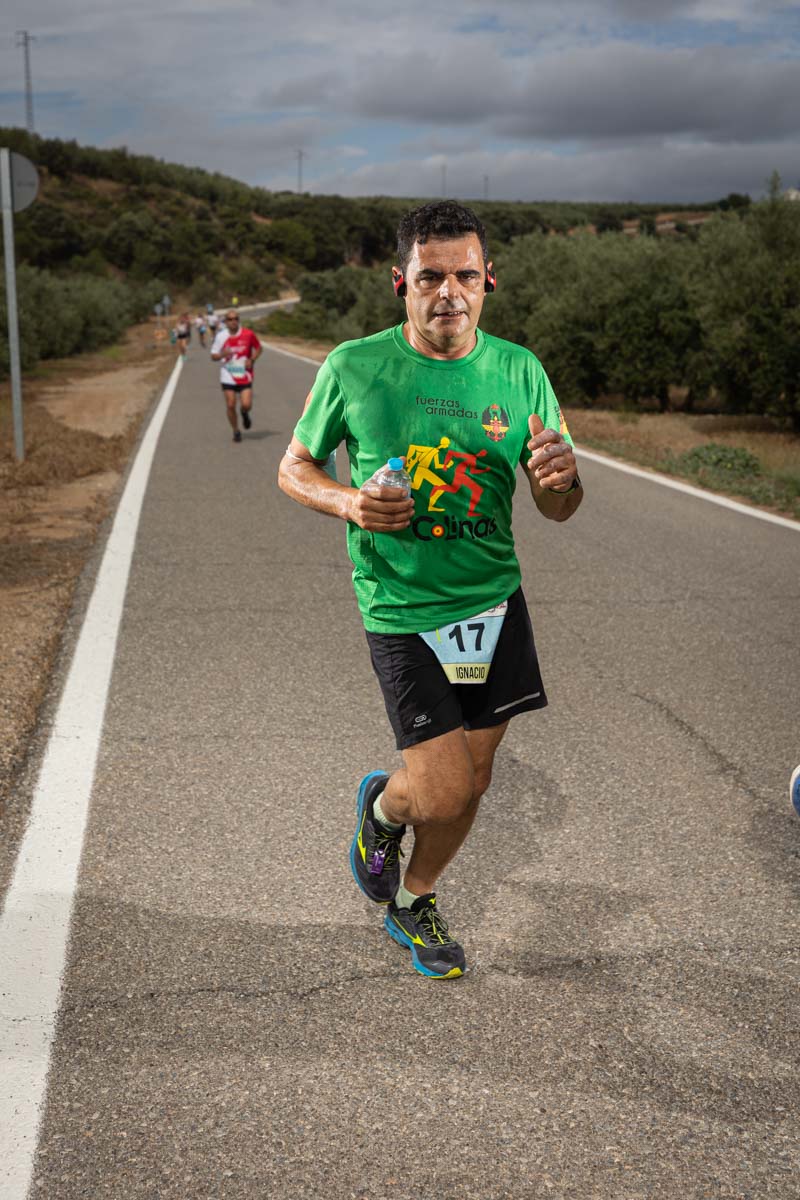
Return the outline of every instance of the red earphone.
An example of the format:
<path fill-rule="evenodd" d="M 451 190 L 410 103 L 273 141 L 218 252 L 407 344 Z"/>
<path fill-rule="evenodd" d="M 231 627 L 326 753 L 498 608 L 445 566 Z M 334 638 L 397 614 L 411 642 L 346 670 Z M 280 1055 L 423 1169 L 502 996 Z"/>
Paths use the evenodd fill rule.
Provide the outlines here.
<path fill-rule="evenodd" d="M 404 275 L 398 271 L 396 275 L 393 275 L 393 286 L 395 294 L 398 298 L 405 298 L 407 291 L 407 287 Z M 484 283 L 484 292 L 489 293 L 496 291 L 497 284 L 496 273 L 492 272 L 487 265 Z"/>

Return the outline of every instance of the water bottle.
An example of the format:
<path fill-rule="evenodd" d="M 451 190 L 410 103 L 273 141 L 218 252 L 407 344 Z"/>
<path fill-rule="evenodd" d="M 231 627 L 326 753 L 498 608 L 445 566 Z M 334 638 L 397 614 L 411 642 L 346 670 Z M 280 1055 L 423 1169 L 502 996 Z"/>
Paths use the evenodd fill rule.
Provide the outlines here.
<path fill-rule="evenodd" d="M 403 459 L 396 457 L 391 457 L 388 462 L 377 471 L 362 486 L 362 490 L 369 491 L 374 491 L 381 487 L 401 489 L 406 496 L 410 496 L 411 490 L 411 480 L 404 467 Z"/>

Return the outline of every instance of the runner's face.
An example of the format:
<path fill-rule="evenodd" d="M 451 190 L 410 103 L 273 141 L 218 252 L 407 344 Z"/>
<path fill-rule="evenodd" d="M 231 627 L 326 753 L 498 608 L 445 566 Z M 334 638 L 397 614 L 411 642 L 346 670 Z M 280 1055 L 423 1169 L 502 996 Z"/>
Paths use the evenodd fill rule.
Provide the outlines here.
<path fill-rule="evenodd" d="M 485 270 L 482 250 L 478 236 L 472 233 L 456 239 L 429 239 L 424 245 L 416 242 L 405 273 L 407 286 L 406 301 L 410 343 L 424 354 L 429 349 L 446 356 L 459 357 L 469 352 L 475 344 L 475 330 L 483 307 Z"/>
<path fill-rule="evenodd" d="M 225 323 L 229 333 L 238 333 L 239 325 L 238 315 L 234 313 L 228 313 L 225 318 Z"/>

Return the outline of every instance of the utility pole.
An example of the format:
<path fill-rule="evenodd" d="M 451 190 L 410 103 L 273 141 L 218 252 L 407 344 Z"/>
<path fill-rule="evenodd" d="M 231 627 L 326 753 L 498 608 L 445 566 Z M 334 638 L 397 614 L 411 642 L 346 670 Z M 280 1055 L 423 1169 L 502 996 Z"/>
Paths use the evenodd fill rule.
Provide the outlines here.
<path fill-rule="evenodd" d="M 302 184 L 302 165 L 304 156 L 304 152 L 302 149 L 298 149 L 297 153 L 298 167 L 298 194 L 302 194 L 303 189 Z"/>
<path fill-rule="evenodd" d="M 483 195 L 484 201 L 488 201 L 489 197 L 489 175 L 484 173 L 483 180 Z"/>
<path fill-rule="evenodd" d="M 446 183 L 447 171 L 447 165 L 445 160 L 441 165 L 442 189 L 442 198 L 446 198 L 447 194 L 447 187 Z"/>
<path fill-rule="evenodd" d="M 30 43 L 35 40 L 27 31 L 16 31 L 16 45 L 23 47 L 24 57 L 25 85 L 26 99 L 26 125 L 28 133 L 34 134 L 33 96 L 30 57 Z"/>

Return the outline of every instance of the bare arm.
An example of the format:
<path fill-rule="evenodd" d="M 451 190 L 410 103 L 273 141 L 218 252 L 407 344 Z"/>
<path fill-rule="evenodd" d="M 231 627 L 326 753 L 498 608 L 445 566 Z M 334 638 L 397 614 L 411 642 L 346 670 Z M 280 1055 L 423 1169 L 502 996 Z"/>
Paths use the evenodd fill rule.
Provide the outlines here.
<path fill-rule="evenodd" d="M 531 454 L 527 462 L 523 464 L 535 504 L 543 516 L 560 522 L 568 519 L 576 511 L 583 499 L 583 489 L 578 477 L 577 466 L 572 448 L 559 432 L 551 429 L 545 429 L 539 416 L 531 415 L 529 421 L 531 437 L 527 444 Z"/>
<path fill-rule="evenodd" d="M 402 494 L 398 499 L 398 489 L 385 488 L 369 493 L 342 484 L 334 480 L 324 471 L 322 461 L 313 458 L 307 448 L 294 435 L 279 466 L 278 483 L 282 491 L 298 502 L 317 511 L 353 522 L 364 529 L 376 532 L 392 532 L 408 527 L 414 512 L 414 501 Z"/>

